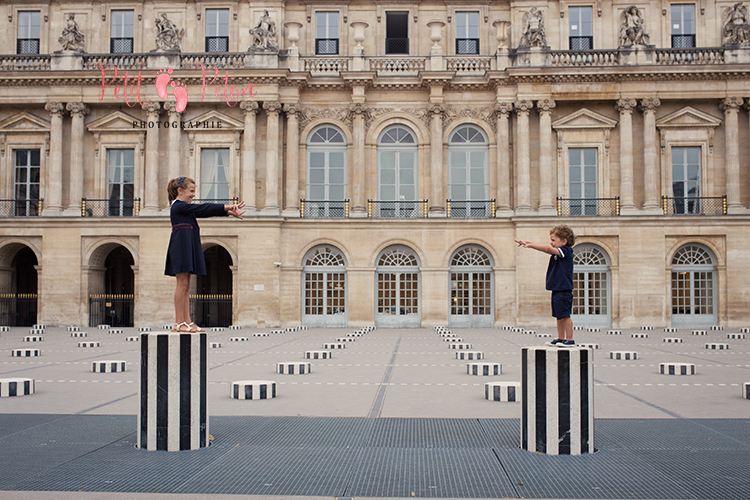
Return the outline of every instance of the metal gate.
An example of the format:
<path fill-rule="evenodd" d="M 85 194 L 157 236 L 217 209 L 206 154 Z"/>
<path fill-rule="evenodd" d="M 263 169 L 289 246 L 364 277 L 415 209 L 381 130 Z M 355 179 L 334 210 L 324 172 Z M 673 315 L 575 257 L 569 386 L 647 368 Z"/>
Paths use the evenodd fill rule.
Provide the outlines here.
<path fill-rule="evenodd" d="M 232 323 L 232 294 L 226 295 L 190 295 L 190 316 L 192 321 L 202 327 L 229 327 Z"/>
<path fill-rule="evenodd" d="M 130 294 L 91 294 L 89 298 L 89 326 L 92 327 L 102 324 L 106 324 L 115 327 L 134 327 L 134 295 Z"/>
<path fill-rule="evenodd" d="M 0 295 L 0 326 L 31 326 L 37 323 L 37 310 L 38 298 L 37 294 L 26 293 L 26 294 L 6 293 Z"/>

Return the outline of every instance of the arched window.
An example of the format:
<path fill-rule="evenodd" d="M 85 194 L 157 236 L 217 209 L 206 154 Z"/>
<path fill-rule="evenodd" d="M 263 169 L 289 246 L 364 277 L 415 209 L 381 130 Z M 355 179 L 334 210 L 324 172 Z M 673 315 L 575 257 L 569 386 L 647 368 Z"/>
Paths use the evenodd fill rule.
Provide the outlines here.
<path fill-rule="evenodd" d="M 448 150 L 449 160 L 448 185 L 448 196 L 450 204 L 450 217 L 490 217 L 489 190 L 488 154 L 488 141 L 483 131 L 474 126 L 464 125 L 457 128 L 450 136 Z"/>
<path fill-rule="evenodd" d="M 329 245 L 323 245 L 312 249 L 308 252 L 303 260 L 304 265 L 303 274 L 302 323 L 306 325 L 320 327 L 345 327 L 347 323 L 346 292 L 347 277 L 345 257 L 339 249 Z"/>
<path fill-rule="evenodd" d="M 672 325 L 676 327 L 701 326 L 710 326 L 716 324 L 715 283 L 715 261 L 710 251 L 701 245 L 692 243 L 681 247 L 676 251 L 671 260 L 672 267 L 671 278 Z"/>
<path fill-rule="evenodd" d="M 449 325 L 455 327 L 466 327 L 491 328 L 494 323 L 493 300 L 493 284 L 492 261 L 488 253 L 481 247 L 470 245 L 459 248 L 452 256 L 450 262 L 450 307 Z"/>
<path fill-rule="evenodd" d="M 416 254 L 408 247 L 397 245 L 384 250 L 377 258 L 376 283 L 376 325 L 387 327 L 419 327 L 421 323 L 421 315 L 419 306 L 420 298 L 420 281 L 419 264 Z"/>
<path fill-rule="evenodd" d="M 308 136 L 307 151 L 306 202 L 339 201 L 345 201 L 347 194 L 347 148 L 344 134 L 337 128 L 331 125 L 322 125 L 314 129 Z"/>
<path fill-rule="evenodd" d="M 416 138 L 410 130 L 403 126 L 396 125 L 385 129 L 378 140 L 378 171 L 377 184 L 378 208 L 377 217 L 392 217 L 401 218 L 416 217 L 418 213 L 415 202 L 418 194 L 417 173 L 417 143 Z"/>
<path fill-rule="evenodd" d="M 609 328 L 611 321 L 609 291 L 610 278 L 608 257 L 602 249 L 592 244 L 585 243 L 575 246 L 574 251 L 574 267 L 573 280 L 574 284 L 572 316 L 574 324 L 588 327 Z"/>

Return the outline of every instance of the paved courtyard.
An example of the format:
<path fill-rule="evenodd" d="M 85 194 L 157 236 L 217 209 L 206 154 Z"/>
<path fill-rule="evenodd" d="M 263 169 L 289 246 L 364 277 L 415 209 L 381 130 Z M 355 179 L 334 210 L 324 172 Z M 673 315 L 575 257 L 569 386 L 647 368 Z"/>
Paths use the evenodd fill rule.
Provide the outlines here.
<path fill-rule="evenodd" d="M 708 330 L 706 335 L 692 335 L 691 329 L 676 332 L 625 330 L 618 336 L 602 332 L 575 331 L 577 343 L 595 344 L 595 454 L 576 457 L 539 455 L 518 449 L 520 404 L 484 400 L 485 381 L 520 381 L 520 347 L 544 343 L 548 338 L 502 329 L 451 329 L 489 361 L 502 363 L 502 375 L 488 377 L 467 375 L 465 364 L 432 329 L 378 329 L 348 343 L 328 360 L 311 360 L 313 372 L 303 375 L 276 375 L 275 363 L 302 360 L 304 351 L 318 350 L 355 329 L 313 329 L 254 338 L 259 329 L 209 331 L 209 341 L 222 344 L 209 350 L 209 425 L 216 442 L 207 449 L 185 452 L 149 452 L 135 449 L 140 343 L 124 340 L 140 334 L 130 327 L 119 333 L 82 326 L 86 338 L 73 338 L 65 328 L 47 327 L 40 343 L 23 342 L 29 327 L 0 333 L 0 378 L 27 377 L 36 380 L 36 394 L 0 400 L 0 498 L 68 498 L 52 492 L 72 492 L 70 498 L 89 498 L 89 492 L 102 498 L 159 498 L 158 494 L 231 495 L 332 497 L 548 498 L 750 498 L 750 401 L 741 397 L 742 383 L 750 381 L 750 340 L 726 338 L 740 329 Z M 230 399 L 230 382 L 249 379 L 276 380 L 279 397 L 258 402 Z M 695 376 L 659 375 L 659 362 L 684 362 L 696 365 Z M 124 360 L 129 369 L 121 373 L 92 373 L 91 362 L 98 360 Z M 41 356 L 20 358 L 9 355 L 12 348 L 41 348 Z M 610 360 L 610 351 L 637 351 L 637 360 Z M 706 343 L 729 344 L 729 349 L 708 350 Z M 101 342 L 101 347 L 77 347 L 81 341 Z M 663 338 L 681 338 L 682 343 L 665 343 Z M 535 329 L 540 334 L 553 333 L 553 329 Z M 247 337 L 247 341 L 230 341 L 230 337 Z M 648 338 L 633 338 L 631 334 L 648 334 Z"/>

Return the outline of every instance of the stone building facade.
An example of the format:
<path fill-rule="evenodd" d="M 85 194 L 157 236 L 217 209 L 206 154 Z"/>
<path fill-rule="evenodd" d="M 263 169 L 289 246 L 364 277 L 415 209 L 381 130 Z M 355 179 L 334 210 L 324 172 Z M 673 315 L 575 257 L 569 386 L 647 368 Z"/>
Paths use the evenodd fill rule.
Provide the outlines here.
<path fill-rule="evenodd" d="M 0 323 L 162 325 L 172 321 L 174 280 L 162 274 L 170 228 L 166 184 L 181 174 L 196 179 L 198 199 L 246 201 L 245 220 L 210 219 L 200 222 L 209 275 L 193 280 L 196 322 L 262 326 L 452 326 L 553 325 L 544 284 L 547 256 L 515 246 L 514 238 L 546 242 L 550 228 L 564 222 L 577 232 L 575 324 L 598 327 L 747 325 L 750 271 L 745 261 L 750 240 L 750 41 L 746 6 L 732 2 L 648 1 L 636 3 L 604 1 L 366 2 L 110 1 L 95 2 L 15 2 L 0 6 L 4 55 L 0 55 L 0 315 Z"/>

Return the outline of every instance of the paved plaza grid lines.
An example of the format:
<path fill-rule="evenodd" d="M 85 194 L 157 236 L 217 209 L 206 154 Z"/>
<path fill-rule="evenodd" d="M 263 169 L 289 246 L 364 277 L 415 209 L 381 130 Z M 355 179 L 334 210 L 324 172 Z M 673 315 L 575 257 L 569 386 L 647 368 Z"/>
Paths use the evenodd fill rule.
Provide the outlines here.
<path fill-rule="evenodd" d="M 28 348 L 29 328 L 19 327 L 0 333 L 0 378 L 34 378 L 35 395 L 0 398 L 0 498 L 52 498 L 70 492 L 61 498 L 93 498 L 85 492 L 120 493 L 122 498 L 160 498 L 160 493 L 194 495 L 254 495 L 268 497 L 597 498 L 750 499 L 750 401 L 741 397 L 742 384 L 750 380 L 750 340 L 726 338 L 740 329 L 708 330 L 706 335 L 693 335 L 689 328 L 675 332 L 624 330 L 620 333 L 575 331 L 576 342 L 599 345 L 594 351 L 595 453 L 581 456 L 548 456 L 519 450 L 520 403 L 487 401 L 484 397 L 485 381 L 521 381 L 520 348 L 550 339 L 503 329 L 450 329 L 458 338 L 484 354 L 485 361 L 503 364 L 500 376 L 468 376 L 466 365 L 433 329 L 377 329 L 334 351 L 331 359 L 311 360 L 311 373 L 300 375 L 276 374 L 276 362 L 302 361 L 305 351 L 316 350 L 356 329 L 318 329 L 252 336 L 270 329 L 208 331 L 209 341 L 222 344 L 209 350 L 208 403 L 213 446 L 198 451 L 150 452 L 135 448 L 140 343 L 124 339 L 139 335 L 137 329 L 127 328 L 117 335 L 95 327 L 80 327 L 88 342 L 101 342 L 101 347 L 81 348 L 66 328 L 48 326 L 33 348 L 42 350 L 39 357 L 10 357 L 11 349 Z M 230 399 L 230 382 L 250 379 L 275 380 L 279 397 L 265 401 Z M 696 365 L 695 376 L 659 375 L 659 363 L 688 363 Z M 126 360 L 127 372 L 92 373 L 93 360 Z M 637 352 L 636 360 L 609 359 L 612 351 Z M 729 343 L 730 349 L 705 349 L 708 343 Z M 230 337 L 247 336 L 247 341 L 230 341 Z M 664 338 L 681 338 L 683 342 L 663 342 Z M 553 333 L 552 329 L 535 329 L 538 334 Z M 632 338 L 635 333 L 648 333 L 647 338 Z"/>

